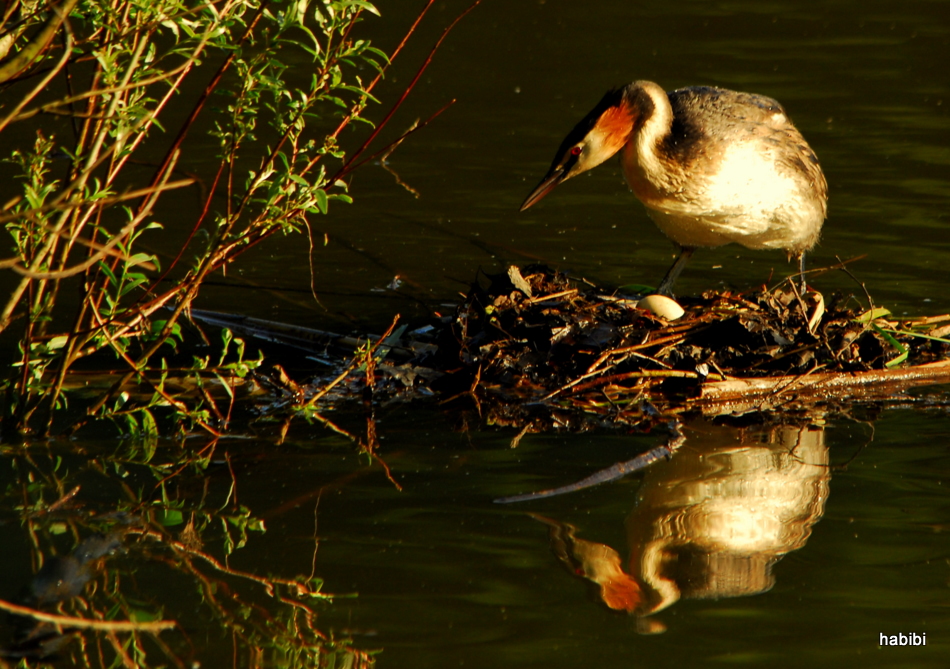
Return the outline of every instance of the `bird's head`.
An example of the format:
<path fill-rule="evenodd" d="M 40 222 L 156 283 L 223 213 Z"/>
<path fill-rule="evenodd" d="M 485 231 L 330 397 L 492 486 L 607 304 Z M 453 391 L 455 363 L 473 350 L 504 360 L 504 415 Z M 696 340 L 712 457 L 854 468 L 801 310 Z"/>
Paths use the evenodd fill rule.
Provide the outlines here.
<path fill-rule="evenodd" d="M 546 176 L 528 196 L 520 208 L 522 212 L 539 201 L 561 182 L 595 167 L 613 156 L 628 142 L 634 127 L 635 114 L 622 89 L 615 89 L 608 92 L 591 112 L 575 126 L 562 143 Z"/>

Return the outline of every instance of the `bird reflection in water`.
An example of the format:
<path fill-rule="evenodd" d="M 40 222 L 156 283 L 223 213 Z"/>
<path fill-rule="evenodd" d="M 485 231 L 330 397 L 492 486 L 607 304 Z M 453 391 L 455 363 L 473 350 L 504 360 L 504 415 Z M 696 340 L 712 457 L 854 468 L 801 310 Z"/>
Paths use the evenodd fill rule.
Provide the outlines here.
<path fill-rule="evenodd" d="M 579 538 L 577 527 L 535 514 L 530 515 L 550 527 L 553 551 L 573 573 L 597 584 L 600 598 L 609 608 L 636 613 L 640 632 L 653 633 L 665 630 L 661 622 L 648 617 L 684 598 L 695 599 L 735 597 L 764 593 L 774 585 L 773 565 L 787 553 L 804 547 L 813 526 L 821 518 L 829 490 L 830 471 L 823 429 L 814 426 L 802 427 L 782 426 L 757 434 L 703 424 L 690 429 L 691 437 L 672 459 L 647 471 L 638 493 L 638 502 L 626 520 L 630 557 L 625 570 L 618 552 L 609 546 Z"/>
<path fill-rule="evenodd" d="M 49 558 L 30 584 L 23 599 L 29 608 L 48 609 L 60 603 L 80 596 L 86 586 L 104 567 L 104 559 L 118 551 L 122 545 L 122 534 L 117 532 L 108 535 L 94 534 L 81 541 L 71 554 Z M 16 642 L 12 645 L 0 648 L 0 658 L 43 659 L 56 655 L 76 633 L 74 629 L 44 621 L 36 621 L 30 618 L 13 616 L 12 620 L 18 633 Z M 0 659 L 0 667 L 8 666 Z"/>

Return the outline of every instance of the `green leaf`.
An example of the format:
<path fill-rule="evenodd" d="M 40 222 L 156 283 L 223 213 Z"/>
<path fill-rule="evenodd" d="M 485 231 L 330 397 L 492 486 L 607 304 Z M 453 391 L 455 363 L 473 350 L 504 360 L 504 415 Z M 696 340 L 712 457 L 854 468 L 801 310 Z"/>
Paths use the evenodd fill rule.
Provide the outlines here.
<path fill-rule="evenodd" d="M 950 344 L 950 339 L 933 336 L 921 333 L 903 330 L 891 329 L 887 329 L 886 331 L 894 334 L 908 336 L 923 339 L 941 342 L 942 343 Z"/>
<path fill-rule="evenodd" d="M 56 336 L 52 338 L 48 341 L 46 345 L 47 349 L 51 351 L 60 349 L 65 345 L 68 340 L 68 335 L 62 335 L 60 336 Z"/>
<path fill-rule="evenodd" d="M 141 609 L 134 608 L 129 611 L 129 619 L 136 622 L 153 622 L 161 619 L 162 615 L 160 611 L 151 612 Z"/>
<path fill-rule="evenodd" d="M 112 285 L 116 285 L 117 281 L 115 275 L 111 270 L 106 263 L 100 261 L 99 265 L 99 269 L 105 274 L 109 281 Z"/>
<path fill-rule="evenodd" d="M 323 189 L 316 189 L 313 194 L 316 200 L 317 205 L 319 209 L 321 214 L 326 214 L 328 210 L 328 197 L 326 193 Z"/>
<path fill-rule="evenodd" d="M 888 368 L 896 366 L 905 361 L 908 357 L 909 353 L 909 349 L 903 345 L 890 334 L 876 325 L 872 324 L 872 329 L 884 338 L 886 342 L 896 349 L 900 353 L 897 357 L 884 364 Z"/>
<path fill-rule="evenodd" d="M 371 3 L 364 0 L 347 0 L 344 4 L 347 8 L 354 7 L 367 11 L 377 16 L 381 16 L 379 10 L 373 5 Z"/>
<path fill-rule="evenodd" d="M 878 307 L 871 310 L 866 311 L 857 317 L 853 319 L 853 322 L 860 323 L 869 323 L 875 320 L 891 314 L 889 310 L 883 307 Z"/>
<path fill-rule="evenodd" d="M 233 339 L 233 333 L 227 328 L 222 328 L 221 333 L 222 343 L 223 345 L 220 360 L 219 358 L 218 366 L 223 365 L 225 357 L 226 357 L 231 343 Z"/>
<path fill-rule="evenodd" d="M 156 518 L 161 525 L 168 527 L 178 525 L 183 523 L 183 515 L 180 510 L 172 509 L 160 509 L 156 514 Z"/>

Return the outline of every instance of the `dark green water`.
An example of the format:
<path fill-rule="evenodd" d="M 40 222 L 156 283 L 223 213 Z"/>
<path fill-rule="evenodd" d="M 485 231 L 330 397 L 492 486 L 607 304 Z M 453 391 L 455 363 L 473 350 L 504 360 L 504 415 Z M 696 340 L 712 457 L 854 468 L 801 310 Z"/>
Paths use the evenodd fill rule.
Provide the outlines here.
<path fill-rule="evenodd" d="M 355 206 L 339 206 L 319 225 L 329 234 L 330 244 L 315 257 L 321 299 L 332 315 L 386 324 L 395 309 L 408 315 L 419 311 L 412 301 L 373 292 L 398 274 L 405 279 L 404 294 L 428 300 L 452 297 L 477 269 L 539 259 L 604 284 L 656 283 L 670 263 L 674 252 L 630 193 L 614 160 L 564 186 L 526 213 L 516 210 L 546 170 L 562 138 L 608 88 L 644 77 L 669 89 L 704 83 L 765 94 L 782 102 L 820 158 L 830 186 L 830 211 L 821 242 L 808 261 L 817 268 L 845 258 L 868 255 L 851 267 L 878 300 L 900 314 L 950 310 L 948 207 L 950 192 L 950 87 L 943 67 L 950 55 L 950 32 L 941 2 L 884 3 L 688 2 L 640 8 L 625 2 L 581 3 L 553 0 L 545 2 L 486 2 L 459 24 L 383 136 L 392 137 L 454 98 L 457 104 L 391 155 L 390 166 L 422 196 L 417 200 L 380 168 L 370 167 L 354 176 Z M 678 290 L 698 292 L 711 285 L 755 286 L 791 269 L 781 253 L 753 252 L 732 246 L 698 253 Z M 379 93 L 390 100 L 407 83 L 442 29 L 467 3 L 439 2 Z M 288 240 L 247 261 L 242 272 L 272 286 L 279 267 L 284 288 L 307 288 L 308 272 L 296 241 Z M 392 45 L 414 16 L 414 4 L 382 3 L 385 20 L 367 21 L 379 44 Z M 815 283 L 821 291 L 859 290 L 852 280 L 838 272 Z M 312 309 L 312 320 L 328 317 L 303 297 L 289 310 Z"/>
<path fill-rule="evenodd" d="M 510 434 L 488 430 L 465 434 L 449 431 L 439 415 L 399 412 L 382 421 L 391 468 L 406 490 L 396 493 L 378 471 L 320 500 L 318 563 L 330 590 L 359 592 L 359 599 L 337 603 L 321 621 L 372 638 L 355 637 L 361 646 L 382 648 L 381 665 L 399 667 L 491 666 L 554 667 L 624 664 L 670 667 L 688 664 L 733 666 L 944 666 L 950 654 L 950 616 L 946 608 L 950 563 L 947 438 L 950 426 L 945 410 L 921 411 L 904 408 L 889 411 L 874 423 L 837 420 L 824 431 L 811 430 L 811 442 L 799 446 L 802 471 L 788 470 L 768 483 L 767 465 L 725 484 L 723 453 L 749 453 L 767 441 L 758 430 L 739 431 L 694 423 L 681 459 L 658 464 L 642 476 L 565 497 L 507 507 L 490 504 L 491 497 L 567 483 L 656 443 L 658 437 L 609 435 L 527 435 L 515 451 L 508 448 Z M 728 529 L 764 550 L 793 550 L 771 567 L 775 587 L 757 595 L 711 599 L 681 597 L 653 616 L 667 628 L 664 634 L 641 636 L 634 617 L 608 610 L 595 596 L 595 589 L 563 568 L 549 547 L 547 528 L 525 513 L 531 511 L 577 527 L 577 537 L 614 547 L 626 572 L 643 567 L 629 560 L 630 553 L 643 553 L 660 515 L 655 506 L 675 506 L 686 480 L 708 485 L 714 501 L 748 526 Z M 253 479 L 268 481 L 322 481 L 338 460 L 326 440 L 296 444 L 254 470 Z M 308 564 L 312 553 L 313 502 L 270 522 L 272 553 L 294 552 L 298 570 Z M 769 499 L 789 499 L 786 543 L 769 541 L 773 508 L 754 496 L 759 484 L 774 487 Z M 877 649 L 881 633 L 927 633 L 927 648 Z M 667 542 L 702 544 L 717 532 L 709 532 Z M 696 477 L 697 461 L 706 471 L 707 477 Z"/>
<path fill-rule="evenodd" d="M 231 566 L 263 574 L 309 574 L 313 557 L 314 491 L 356 471 L 363 474 L 320 498 L 316 570 L 330 592 L 359 594 L 320 608 L 320 628 L 354 636 L 357 647 L 380 650 L 380 667 L 799 666 L 946 667 L 950 657 L 950 421 L 944 403 L 908 402 L 905 406 L 830 414 L 805 473 L 785 473 L 765 490 L 800 490 L 788 504 L 799 538 L 770 541 L 769 509 L 732 492 L 747 542 L 757 537 L 769 568 L 756 570 L 760 592 L 739 597 L 668 596 L 654 617 L 666 632 L 640 635 L 636 617 L 607 609 L 591 585 L 567 572 L 549 546 L 547 527 L 526 514 L 528 510 L 576 527 L 577 538 L 613 547 L 627 572 L 643 568 L 629 557 L 641 549 L 663 515 L 637 499 L 677 489 L 685 455 L 632 478 L 568 496 L 508 508 L 491 503 L 496 497 L 569 483 L 662 442 L 662 435 L 527 435 L 516 450 L 508 447 L 516 431 L 471 424 L 463 431 L 458 417 L 407 405 L 379 412 L 382 452 L 403 492 L 357 455 L 352 443 L 320 428 L 297 426 L 281 447 L 268 440 L 223 442 L 232 459 L 242 502 L 267 519 L 268 532 L 232 556 Z M 781 100 L 820 158 L 830 185 L 830 215 L 810 267 L 866 254 L 850 267 L 880 303 L 897 313 L 934 314 L 950 312 L 950 79 L 950 27 L 944 2 L 702 2 L 656 3 L 488 0 L 457 27 L 385 134 L 389 138 L 454 98 L 457 104 L 391 155 L 390 166 L 422 196 L 416 199 L 377 165 L 358 172 L 351 187 L 356 204 L 335 206 L 317 226 L 330 240 L 315 256 L 316 282 L 325 311 L 309 299 L 309 267 L 300 239 L 277 240 L 243 259 L 231 272 L 280 292 L 236 287 L 206 290 L 200 305 L 331 329 L 383 330 L 395 313 L 418 317 L 453 301 L 478 270 L 540 260 L 605 285 L 657 282 L 672 259 L 672 249 L 629 192 L 614 161 L 562 187 L 526 214 L 516 209 L 544 172 L 562 137 L 608 88 L 641 77 L 670 88 L 703 83 L 762 93 Z M 753 287 L 791 269 L 781 254 L 727 247 L 698 252 L 677 287 L 684 294 L 714 286 Z M 440 31 L 467 3 L 440 1 L 377 94 L 389 101 L 408 82 Z M 698 468 L 719 462 L 717 447 L 768 443 L 762 432 L 693 427 L 686 449 Z M 379 2 L 384 17 L 364 24 L 382 49 L 394 46 L 421 3 Z M 27 545 L 20 528 L 3 524 L 6 599 L 29 577 Z M 232 666 L 229 647 L 197 618 L 188 631 L 203 666 Z M 927 633 L 926 648 L 878 648 L 880 634 Z M 817 290 L 863 292 L 839 271 L 814 280 Z M 684 594 L 719 572 L 696 562 Z M 675 541 L 683 565 L 702 536 Z M 398 274 L 405 282 L 399 292 L 381 291 Z M 758 485 L 749 474 L 735 485 L 741 491 Z M 108 439 L 89 448 L 112 448 Z"/>
<path fill-rule="evenodd" d="M 406 294 L 429 302 L 449 301 L 478 267 L 493 269 L 537 259 L 606 284 L 655 283 L 667 267 L 673 252 L 629 192 L 614 161 L 561 188 L 526 214 L 516 208 L 545 171 L 562 137 L 609 87 L 642 77 L 668 87 L 709 84 L 768 94 L 782 101 L 821 159 L 830 187 L 830 212 L 820 245 L 808 260 L 813 268 L 865 254 L 852 268 L 879 302 L 899 313 L 941 313 L 950 309 L 950 206 L 950 85 L 944 67 L 950 56 L 950 25 L 940 2 L 779 2 L 583 3 L 553 0 L 544 2 L 485 3 L 459 25 L 392 124 L 390 136 L 454 98 L 456 105 L 390 157 L 391 167 L 422 196 L 416 200 L 381 169 L 371 166 L 354 178 L 355 206 L 337 208 L 324 223 L 332 241 L 317 257 L 317 283 L 329 312 L 381 324 L 396 310 L 411 316 L 420 308 L 393 295 L 372 292 L 400 274 Z M 805 543 L 773 565 L 775 586 L 760 595 L 718 599 L 683 599 L 657 614 L 668 631 L 651 637 L 637 634 L 635 619 L 597 603 L 590 586 L 566 572 L 548 546 L 547 529 L 518 509 L 492 506 L 491 497 L 565 484 L 659 442 L 657 438 L 610 435 L 529 436 L 512 452 L 509 431 L 451 432 L 439 418 L 405 412 L 380 425 L 390 463 L 406 491 L 395 493 L 378 472 L 321 503 L 319 563 L 331 589 L 359 591 L 359 599 L 330 611 L 323 621 L 376 634 L 359 644 L 382 649 L 382 667 L 496 666 L 531 667 L 606 666 L 945 666 L 950 656 L 949 420 L 944 410 L 890 409 L 872 424 L 833 417 L 825 434 L 830 463 L 854 462 L 831 473 L 824 513 Z M 635 507 L 641 477 L 524 507 L 578 527 L 578 537 L 611 545 L 627 561 L 630 549 L 624 523 Z M 789 270 L 783 256 L 727 247 L 699 252 L 678 285 L 683 293 L 721 285 L 752 286 Z M 391 91 L 406 83 L 439 31 L 466 3 L 438 3 L 423 32 L 396 64 Z M 405 2 L 381 4 L 387 23 L 369 23 L 383 44 L 411 20 Z M 879 633 L 927 632 L 927 648 L 878 649 Z M 307 556 L 312 508 L 285 516 L 286 530 Z M 273 276 L 274 267 L 298 257 L 289 244 L 255 260 L 254 275 Z M 840 271 L 815 280 L 819 291 L 861 291 Z M 301 471 L 321 465 L 306 459 Z"/>

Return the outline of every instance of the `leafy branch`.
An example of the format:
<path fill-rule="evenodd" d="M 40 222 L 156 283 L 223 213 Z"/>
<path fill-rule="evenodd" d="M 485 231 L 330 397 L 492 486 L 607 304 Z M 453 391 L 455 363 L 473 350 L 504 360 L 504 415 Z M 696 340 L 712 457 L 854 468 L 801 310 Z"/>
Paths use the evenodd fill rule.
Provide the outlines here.
<path fill-rule="evenodd" d="M 177 354 L 181 323 L 208 278 L 272 235 L 309 232 L 311 217 L 327 215 L 332 202 L 352 203 L 344 177 L 364 162 L 358 160 L 408 95 L 455 22 L 447 28 L 398 100 L 377 127 L 366 116 L 374 89 L 435 1 L 427 0 L 400 44 L 388 55 L 357 35 L 360 21 L 379 12 L 366 0 L 286 0 L 215 0 L 209 3 L 174 0 L 35 0 L 3 14 L 8 58 L 0 67 L 8 109 L 0 109 L 0 129 L 13 147 L 5 160 L 15 171 L 0 216 L 15 253 L 0 260 L 0 267 L 19 276 L 0 308 L 0 332 L 16 332 L 20 356 L 6 382 L 2 438 L 50 434 L 57 411 L 65 406 L 66 381 L 78 361 L 110 352 L 122 370 L 111 385 L 84 407 L 89 420 L 169 408 L 183 430 L 193 425 L 213 435 L 226 428 L 229 412 L 220 412 L 199 380 L 208 373 L 231 374 L 221 366 L 211 370 L 197 357 L 189 372 L 199 383 L 197 396 L 177 395 L 166 390 L 170 356 Z M 156 218 L 168 208 L 168 194 L 200 185 L 202 198 L 191 223 L 170 225 Z M 373 128 L 367 140 L 349 157 L 339 143 L 344 129 L 358 123 Z M 130 383 L 144 383 L 154 391 L 151 402 L 130 406 L 119 399 Z M 211 75 L 182 118 L 171 109 L 172 100 L 189 100 L 190 81 Z M 160 234 L 178 246 L 167 266 L 151 249 Z M 289 63 L 310 62 L 310 76 L 303 82 Z M 208 170 L 208 138 L 215 146 L 216 164 Z M 367 83 L 360 71 L 367 66 L 375 74 Z M 143 180 L 143 165 L 153 166 Z"/>

